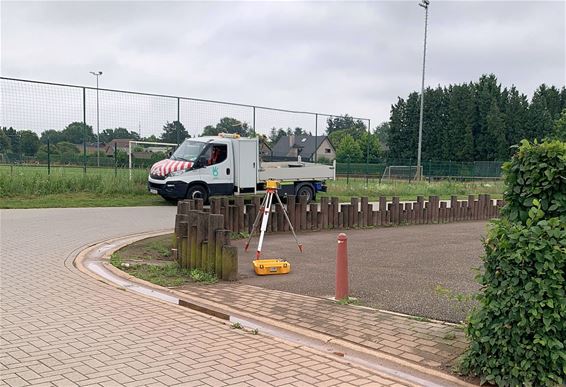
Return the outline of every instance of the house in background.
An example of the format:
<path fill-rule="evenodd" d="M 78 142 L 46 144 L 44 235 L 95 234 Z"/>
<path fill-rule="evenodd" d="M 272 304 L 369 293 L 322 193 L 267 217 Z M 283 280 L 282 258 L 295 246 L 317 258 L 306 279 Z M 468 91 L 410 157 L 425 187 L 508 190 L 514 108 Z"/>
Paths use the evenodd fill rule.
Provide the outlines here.
<path fill-rule="evenodd" d="M 274 157 L 289 158 L 296 158 L 299 154 L 302 160 L 307 161 L 315 161 L 315 153 L 318 161 L 322 158 L 329 160 L 334 160 L 336 157 L 336 152 L 334 147 L 329 140 L 327 136 L 318 136 L 318 137 L 307 135 L 290 135 L 288 136 L 282 136 L 274 146 L 272 152 Z"/>
<path fill-rule="evenodd" d="M 105 152 L 106 156 L 112 156 L 114 155 L 114 151 L 115 145 L 117 150 L 128 152 L 129 148 L 129 141 L 131 141 L 131 139 L 114 139 L 105 145 Z"/>

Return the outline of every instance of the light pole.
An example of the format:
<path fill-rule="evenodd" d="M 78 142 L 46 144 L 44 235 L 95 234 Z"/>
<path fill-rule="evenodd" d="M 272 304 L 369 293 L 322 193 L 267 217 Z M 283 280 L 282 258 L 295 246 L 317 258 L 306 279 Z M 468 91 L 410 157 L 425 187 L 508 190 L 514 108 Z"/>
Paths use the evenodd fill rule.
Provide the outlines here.
<path fill-rule="evenodd" d="M 418 4 L 425 9 L 425 18 L 424 41 L 422 75 L 421 94 L 420 109 L 419 132 L 418 142 L 417 165 L 416 179 L 420 181 L 422 177 L 421 168 L 421 160 L 422 140 L 423 120 L 424 98 L 424 90 L 425 70 L 426 52 L 427 30 L 428 12 L 429 0 L 421 0 L 421 3 Z"/>
<path fill-rule="evenodd" d="M 100 145 L 99 136 L 99 77 L 103 74 L 101 71 L 93 72 L 89 72 L 96 77 L 96 103 L 97 109 L 96 107 L 97 121 L 97 167 L 100 167 L 99 158 Z"/>

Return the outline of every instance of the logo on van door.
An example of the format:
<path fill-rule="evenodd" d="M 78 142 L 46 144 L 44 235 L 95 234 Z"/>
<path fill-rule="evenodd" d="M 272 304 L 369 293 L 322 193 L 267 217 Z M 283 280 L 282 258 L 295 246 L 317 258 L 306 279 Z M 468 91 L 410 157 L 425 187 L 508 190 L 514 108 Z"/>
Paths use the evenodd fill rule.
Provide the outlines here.
<path fill-rule="evenodd" d="M 219 174 L 218 167 L 214 166 L 216 167 L 212 167 L 212 176 L 214 177 L 218 177 Z"/>

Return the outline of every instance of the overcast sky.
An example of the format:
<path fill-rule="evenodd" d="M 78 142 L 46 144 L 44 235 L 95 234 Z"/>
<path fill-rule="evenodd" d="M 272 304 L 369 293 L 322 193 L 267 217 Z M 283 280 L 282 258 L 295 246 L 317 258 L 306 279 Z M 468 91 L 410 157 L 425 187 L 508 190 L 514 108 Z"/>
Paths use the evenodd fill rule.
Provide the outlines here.
<path fill-rule="evenodd" d="M 124 89 L 237 102 L 371 118 L 372 126 L 388 119 L 391 103 L 420 87 L 424 22 L 424 11 L 415 1 L 323 2 L 80 2 L 13 2 L 1 1 L 1 76 L 93 86 L 95 79 L 88 71 L 102 70 L 101 87 Z M 530 96 L 539 83 L 566 85 L 566 1 L 432 1 L 429 10 L 429 26 L 426 85 L 434 86 L 477 80 L 482 73 L 495 73 L 504 86 L 515 85 Z"/>

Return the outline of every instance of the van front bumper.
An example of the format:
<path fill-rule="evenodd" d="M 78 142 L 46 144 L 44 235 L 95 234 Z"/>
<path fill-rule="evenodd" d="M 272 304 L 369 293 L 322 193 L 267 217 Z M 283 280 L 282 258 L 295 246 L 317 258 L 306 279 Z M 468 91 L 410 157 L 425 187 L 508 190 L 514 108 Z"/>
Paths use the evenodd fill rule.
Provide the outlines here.
<path fill-rule="evenodd" d="M 158 194 L 165 198 L 172 199 L 184 199 L 186 196 L 188 185 L 187 183 L 179 181 L 169 181 L 157 182 L 149 180 L 148 183 L 148 191 L 153 194 Z"/>

